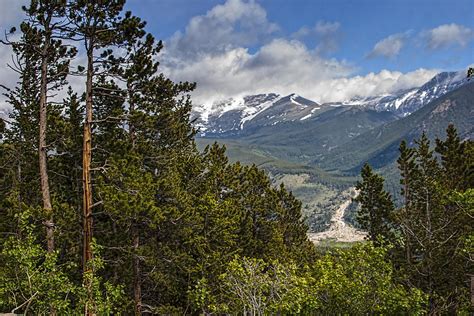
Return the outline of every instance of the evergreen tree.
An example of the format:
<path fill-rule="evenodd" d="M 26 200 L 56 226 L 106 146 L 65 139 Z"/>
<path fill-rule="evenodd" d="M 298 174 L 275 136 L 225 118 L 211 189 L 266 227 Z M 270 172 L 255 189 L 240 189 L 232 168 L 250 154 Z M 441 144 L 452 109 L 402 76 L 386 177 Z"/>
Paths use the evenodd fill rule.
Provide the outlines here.
<path fill-rule="evenodd" d="M 140 35 L 143 31 L 134 23 L 134 19 L 130 14 L 126 14 L 125 18 L 121 15 L 126 0 L 108 0 L 104 1 L 76 1 L 70 3 L 68 15 L 71 26 L 68 30 L 72 38 L 83 42 L 87 61 L 85 69 L 85 118 L 83 134 L 83 199 L 84 221 L 83 265 L 85 275 L 94 273 L 89 264 L 92 259 L 93 209 L 98 201 L 93 201 L 92 186 L 92 131 L 94 106 L 97 102 L 96 97 L 100 94 L 104 95 L 104 90 L 99 92 L 96 85 L 99 73 L 103 77 L 105 73 L 115 61 L 112 48 L 124 45 L 129 41 L 133 41 L 135 37 Z M 94 312 L 94 300 L 90 294 L 91 305 L 86 310 L 86 315 Z M 91 294 L 92 284 L 86 282 L 85 286 Z M 102 83 L 106 82 L 106 79 L 102 79 Z M 99 55 L 98 50 L 103 50 Z M 102 90 L 108 87 L 100 87 Z"/>
<path fill-rule="evenodd" d="M 402 231 L 403 236 L 404 256 L 407 263 L 411 265 L 412 259 L 413 238 L 409 231 L 409 222 L 413 214 L 414 210 L 412 206 L 412 182 L 416 176 L 416 164 L 414 158 L 414 149 L 408 147 L 406 141 L 403 140 L 399 147 L 399 157 L 397 160 L 398 168 L 400 172 L 400 176 L 401 194 L 404 199 L 401 209 L 396 212 L 395 217 L 396 217 L 395 221 Z"/>
<path fill-rule="evenodd" d="M 261 313 L 341 313 L 422 313 L 425 297 L 418 288 L 428 293 L 431 313 L 459 312 L 467 298 L 466 275 L 472 271 L 472 260 L 468 255 L 472 238 L 471 189 L 474 146 L 471 141 L 461 141 L 454 128 L 449 126 L 446 141 L 437 141 L 436 154 L 432 151 L 427 137 L 423 134 L 415 149 L 401 143 L 399 163 L 404 204 L 396 213 L 382 178 L 367 165 L 363 167 L 358 200 L 363 206 L 358 218 L 378 247 L 370 243 L 320 257 L 306 236 L 307 228 L 301 215 L 301 203 L 283 186 L 275 187 L 267 174 L 258 168 L 229 162 L 224 147 L 215 144 L 199 152 L 194 141 L 195 131 L 190 120 L 192 83 L 175 83 L 162 74 L 157 59 L 163 44 L 145 32 L 145 22 L 123 10 L 125 0 L 77 1 L 33 1 L 26 11 L 29 23 L 22 23 L 20 40 L 12 44 L 20 72 L 18 86 L 5 91 L 13 110 L 6 126 L 0 125 L 0 263 L 0 310 L 26 313 L 89 314 L 154 314 L 240 313 L 243 309 Z M 75 74 L 85 75 L 85 94 L 64 87 L 70 59 L 74 57 L 76 44 L 83 44 L 88 63 Z M 54 252 L 50 232 L 45 238 L 42 222 L 53 219 L 50 210 L 54 210 Z M 44 91 L 66 91 L 63 102 L 47 98 Z M 395 250 L 388 252 L 376 236 L 382 236 L 394 243 Z M 65 34 L 73 49 L 65 49 L 61 41 Z M 82 209 L 84 226 L 80 227 Z"/>
<path fill-rule="evenodd" d="M 367 230 L 368 234 L 368 239 L 378 245 L 380 241 L 379 238 L 381 237 L 387 240 L 393 239 L 392 238 L 391 216 L 393 215 L 394 207 L 390 194 L 383 189 L 384 179 L 380 176 L 374 173 L 371 167 L 366 163 L 363 167 L 361 173 L 362 181 L 357 182 L 356 187 L 358 191 L 358 195 L 354 200 L 360 203 L 361 206 L 357 214 L 356 219 L 363 229 Z"/>
<path fill-rule="evenodd" d="M 466 149 L 471 141 L 461 142 L 454 125 L 450 124 L 446 131 L 446 138 L 444 141 L 436 138 L 436 152 L 440 155 L 441 161 L 443 184 L 446 189 L 464 191 L 469 187 L 468 178 L 467 174 L 469 169 L 469 166 L 473 164 L 472 156 L 467 153 Z"/>
<path fill-rule="evenodd" d="M 62 87 L 69 72 L 69 65 L 70 59 L 75 55 L 75 49 L 70 49 L 61 42 L 60 37 L 60 31 L 64 24 L 60 19 L 65 14 L 65 2 L 45 1 L 32 1 L 29 8 L 24 8 L 29 20 L 22 25 L 23 32 L 35 32 L 39 38 L 37 43 L 27 43 L 22 47 L 26 50 L 34 50 L 39 51 L 40 75 L 39 114 L 39 142 L 38 146 L 39 154 L 39 170 L 44 213 L 45 218 L 44 223 L 47 233 L 47 248 L 50 253 L 54 251 L 54 230 L 53 211 L 52 206 L 47 163 L 47 153 L 48 147 L 47 142 L 48 92 L 51 90 L 56 90 Z"/>
<path fill-rule="evenodd" d="M 460 158 L 464 155 L 463 148 L 469 143 L 461 143 L 454 128 L 450 126 L 447 130 L 447 137 L 446 141 L 437 140 L 437 150 L 440 154 L 441 166 L 430 147 L 430 143 L 425 133 L 416 142 L 417 148 L 409 149 L 402 142 L 399 166 L 402 172 L 402 193 L 405 197 L 404 205 L 397 215 L 396 224 L 400 226 L 403 242 L 401 251 L 404 255 L 404 261 L 399 261 L 403 268 L 408 274 L 408 280 L 411 284 L 424 290 L 429 296 L 429 308 L 432 313 L 440 313 L 445 312 L 454 313 L 459 311 L 466 289 L 463 285 L 466 277 L 467 261 L 457 252 L 458 245 L 472 226 L 472 219 L 468 218 L 458 205 L 451 204 L 449 197 L 454 190 L 465 187 L 466 161 L 473 159 L 465 156 L 462 162 Z M 450 269 L 449 275 L 445 270 L 449 265 Z"/>

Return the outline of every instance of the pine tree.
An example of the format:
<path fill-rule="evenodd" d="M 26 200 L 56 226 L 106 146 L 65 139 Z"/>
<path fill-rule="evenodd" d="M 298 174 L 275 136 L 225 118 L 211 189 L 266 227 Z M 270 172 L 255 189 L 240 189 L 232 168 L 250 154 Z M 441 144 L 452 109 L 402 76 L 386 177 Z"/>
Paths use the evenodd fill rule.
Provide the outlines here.
<path fill-rule="evenodd" d="M 469 168 L 473 166 L 474 162 L 474 153 L 468 149 L 472 146 L 472 140 L 461 141 L 454 126 L 451 123 L 446 130 L 446 140 L 436 139 L 436 146 L 435 150 L 439 154 L 441 171 L 439 180 L 444 198 L 443 202 L 444 212 L 444 216 L 450 219 L 449 225 L 444 228 L 440 237 L 442 238 L 444 247 L 454 249 L 458 248 L 459 242 L 468 238 L 472 232 L 473 219 L 463 205 L 463 202 L 458 202 L 458 197 L 464 195 L 472 186 L 469 181 Z M 455 252 L 452 251 L 445 254 L 446 258 L 450 265 L 451 269 L 450 277 L 442 281 L 444 286 L 450 289 L 445 291 L 458 292 L 462 291 L 464 281 L 469 270 L 469 266 L 459 251 Z M 459 309 L 461 295 L 446 295 L 450 312 L 455 314 Z"/>
<path fill-rule="evenodd" d="M 53 252 L 54 248 L 54 226 L 53 215 L 47 163 L 47 133 L 48 125 L 47 121 L 48 115 L 48 92 L 52 90 L 57 90 L 66 84 L 66 77 L 69 72 L 69 66 L 70 60 L 76 53 L 75 49 L 70 49 L 61 42 L 61 30 L 64 26 L 64 22 L 60 20 L 65 14 L 65 2 L 49 1 L 44 1 L 32 1 L 29 7 L 24 9 L 28 17 L 27 21 L 22 24 L 22 31 L 35 33 L 38 38 L 37 42 L 29 42 L 22 45 L 23 49 L 39 52 L 38 55 L 40 67 L 39 115 L 39 142 L 38 146 L 39 154 L 39 170 L 44 213 L 45 218 L 44 223 L 47 233 L 47 248 L 49 253 Z"/>
<path fill-rule="evenodd" d="M 397 160 L 398 168 L 400 172 L 400 176 L 401 194 L 404 199 L 401 209 L 397 211 L 395 215 L 396 219 L 395 220 L 402 231 L 403 237 L 404 254 L 406 262 L 411 265 L 412 261 L 413 237 L 409 230 L 409 223 L 414 212 L 412 205 L 412 182 L 416 176 L 417 171 L 414 156 L 415 152 L 413 148 L 408 147 L 406 141 L 403 140 L 399 147 L 399 157 Z"/>
<path fill-rule="evenodd" d="M 376 244 L 380 242 L 379 237 L 389 240 L 392 239 L 391 224 L 391 216 L 393 215 L 394 207 L 390 194 L 383 189 L 384 179 L 380 176 L 374 173 L 370 165 L 366 163 L 361 170 L 362 181 L 357 182 L 356 187 L 358 191 L 358 195 L 354 200 L 360 203 L 361 207 L 358 212 L 356 218 L 361 227 L 368 231 L 368 238 Z"/>
<path fill-rule="evenodd" d="M 93 271 L 90 265 L 92 259 L 93 209 L 95 203 L 93 199 L 91 166 L 92 162 L 92 132 L 94 105 L 94 99 L 98 91 L 94 91 L 95 82 L 101 68 L 102 74 L 110 68 L 110 63 L 115 62 L 112 49 L 133 40 L 141 30 L 135 30 L 135 24 L 128 23 L 132 17 L 128 14 L 123 18 L 121 14 L 126 0 L 107 0 L 105 1 L 76 1 L 71 3 L 68 12 L 69 21 L 73 25 L 69 28 L 70 36 L 76 40 L 83 42 L 86 55 L 87 63 L 85 70 L 86 81 L 85 86 L 85 118 L 83 134 L 83 193 L 84 227 L 83 264 L 85 274 L 92 275 Z M 94 307 L 91 285 L 89 281 L 85 285 L 90 294 L 91 306 L 86 307 L 86 314 L 93 313 Z M 102 53 L 98 54 L 99 49 L 103 49 Z"/>
<path fill-rule="evenodd" d="M 418 285 L 427 290 L 431 298 L 430 303 L 433 309 L 434 277 L 435 252 L 433 251 L 436 246 L 436 234 L 438 221 L 440 220 L 440 194 L 438 186 L 436 182 L 440 171 L 436 160 L 430 147 L 430 142 L 424 132 L 418 141 L 416 141 L 417 147 L 415 153 L 415 157 L 417 164 L 417 175 L 414 179 L 413 184 L 413 207 L 417 212 L 414 216 L 410 218 L 411 223 L 409 229 L 415 242 L 414 254 L 418 259 L 416 263 L 417 270 L 421 277 L 419 281 Z"/>
<path fill-rule="evenodd" d="M 402 176 L 402 193 L 405 198 L 405 203 L 396 215 L 396 225 L 400 226 L 403 242 L 401 246 L 404 260 L 396 260 L 408 274 L 408 281 L 411 286 L 419 287 L 429 295 L 429 308 L 431 313 L 456 313 L 459 309 L 466 290 L 464 283 L 467 265 L 465 260 L 457 249 L 459 244 L 468 233 L 472 226 L 472 222 L 458 204 L 450 202 L 453 192 L 465 187 L 466 167 L 472 159 L 463 150 L 469 143 L 461 143 L 453 126 L 447 128 L 447 137 L 446 141 L 436 140 L 437 150 L 440 154 L 441 165 L 430 146 L 430 142 L 424 132 L 419 139 L 415 141 L 417 147 L 413 149 L 407 148 L 405 144 L 401 144 L 401 154 L 398 161 Z M 449 265 L 450 273 L 445 272 Z"/>
<path fill-rule="evenodd" d="M 272 301 L 271 311 L 294 313 L 328 311 L 348 312 L 342 301 L 350 297 L 360 311 L 381 312 L 392 306 L 408 312 L 407 303 L 416 305 L 413 310 L 419 311 L 421 298 L 407 299 L 408 292 L 392 279 L 382 246 L 368 254 L 376 260 L 366 260 L 367 250 L 357 251 L 347 257 L 327 255 L 321 262 L 306 236 L 307 228 L 301 216 L 301 204 L 284 186 L 274 187 L 268 174 L 256 167 L 229 162 L 224 148 L 216 144 L 199 153 L 194 142 L 195 131 L 190 120 L 192 83 L 175 83 L 161 73 L 157 59 L 163 44 L 145 32 L 145 22 L 127 12 L 122 13 L 125 0 L 44 1 L 32 1 L 30 13 L 40 23 L 31 28 L 24 25 L 23 39 L 14 48 L 22 69 L 19 85 L 6 92 L 13 107 L 11 122 L 2 135 L 5 139 L 0 145 L 0 229 L 11 237 L 0 239 L 0 259 L 7 264 L 0 266 L 0 308 L 19 312 L 77 314 L 147 313 L 162 314 L 196 314 L 218 301 L 212 298 L 230 298 L 222 282 L 232 275 L 243 275 L 240 264 L 227 265 L 237 256 L 249 262 L 261 262 L 265 269 L 256 273 L 272 281 L 264 284 L 264 292 Z M 70 45 L 82 44 L 88 64 L 75 75 L 85 75 L 86 92 L 82 95 L 69 88 L 63 102 L 41 102 L 43 65 L 47 64 L 48 76 L 66 71 L 68 58 L 56 35 L 67 35 Z M 391 198 L 383 189 L 383 180 L 368 167 L 364 194 L 368 212 L 366 217 L 374 234 L 390 235 L 398 223 L 390 222 Z M 44 144 L 48 145 L 47 172 L 51 203 L 54 211 L 55 249 L 53 256 L 43 250 L 44 233 L 39 229 L 44 218 L 44 197 L 41 193 L 40 156 Z M 405 159 L 416 162 L 406 192 L 410 192 L 410 219 L 415 219 L 424 202 L 419 188 L 426 179 L 421 152 Z M 53 17 L 66 22 L 46 43 L 52 43 L 45 63 L 41 50 L 25 50 L 26 44 L 44 49 L 46 16 L 51 8 L 55 8 Z M 424 253 L 415 247 L 416 268 L 431 267 L 435 277 L 440 265 L 424 263 Z M 433 278 L 433 293 L 444 295 L 454 282 L 443 288 L 440 279 Z M 58 75 L 58 81 L 47 81 L 46 89 L 64 89 L 65 78 Z M 382 266 L 383 282 L 373 282 L 373 275 Z M 344 278 L 343 291 L 333 284 L 338 275 Z M 224 303 L 212 306 L 214 311 L 228 313 Z M 424 280 L 412 273 L 410 281 L 425 286 Z M 414 220 L 414 240 L 423 233 Z M 456 286 L 459 286 L 459 261 L 449 261 L 456 264 Z M 335 304 L 327 309 L 322 308 L 329 296 Z M 46 118 L 40 115 L 39 104 L 46 105 Z M 438 251 L 431 248 L 432 254 L 453 254 L 445 249 Z M 388 297 L 389 302 L 380 308 L 376 301 Z M 433 232 L 434 243 L 447 236 Z M 83 228 L 79 228 L 81 208 L 84 214 Z M 244 279 L 251 288 L 256 284 L 250 279 Z M 45 141 L 40 142 L 41 130 L 46 133 Z M 31 270 L 35 278 L 27 278 Z M 438 207 L 431 213 L 437 216 Z"/>
<path fill-rule="evenodd" d="M 162 200 L 158 198 L 154 201 L 148 192 L 153 188 L 158 192 L 164 189 L 158 185 L 176 180 L 167 177 L 184 176 L 183 172 L 189 172 L 190 165 L 177 173 L 167 173 L 168 169 L 172 170 L 189 158 L 198 160 L 198 155 L 192 138 L 194 134 L 189 118 L 191 107 L 189 97 L 185 95 L 194 88 L 195 84 L 185 83 L 176 84 L 159 73 L 156 57 L 162 47 L 162 42 L 156 42 L 153 36 L 142 31 L 145 23 L 126 12 L 125 18 L 120 24 L 122 29 L 133 28 L 136 36 L 131 40 L 123 43 L 125 54 L 116 56 L 110 55 L 108 72 L 127 84 L 125 89 L 119 88 L 117 84 L 103 76 L 98 79 L 94 86 L 96 93 L 95 100 L 101 106 L 94 109 L 97 124 L 95 128 L 95 144 L 96 152 L 94 161 L 101 173 L 97 177 L 98 184 L 96 191 L 101 204 L 96 207 L 107 215 L 95 220 L 102 231 L 115 230 L 112 238 L 108 233 L 98 237 L 101 242 L 111 247 L 124 249 L 124 253 L 104 253 L 110 262 L 121 262 L 123 256 L 131 258 L 133 270 L 115 271 L 114 279 L 118 273 L 127 273 L 134 276 L 131 282 L 136 314 L 140 313 L 142 302 L 142 287 L 143 277 L 147 259 L 156 252 L 144 257 L 142 249 L 148 247 L 147 239 L 142 239 L 142 235 L 149 236 L 163 219 Z M 123 212 L 124 206 L 115 204 L 129 196 L 130 201 L 138 199 L 137 195 L 144 199 L 133 208 Z M 123 240 L 130 240 L 130 247 L 123 247 Z M 123 270 L 122 266 L 117 266 L 117 270 Z M 143 179 L 143 184 L 135 179 Z M 121 235 L 116 231 L 127 232 Z M 157 196 L 165 195 L 157 192 Z M 127 187 L 133 187 L 132 192 Z"/>
<path fill-rule="evenodd" d="M 436 152 L 441 156 L 441 165 L 443 169 L 444 186 L 449 189 L 463 191 L 468 188 L 467 175 L 469 164 L 472 164 L 472 158 L 465 152 L 469 141 L 461 142 L 461 141 L 453 124 L 450 124 L 446 131 L 446 138 L 444 141 L 436 138 Z"/>

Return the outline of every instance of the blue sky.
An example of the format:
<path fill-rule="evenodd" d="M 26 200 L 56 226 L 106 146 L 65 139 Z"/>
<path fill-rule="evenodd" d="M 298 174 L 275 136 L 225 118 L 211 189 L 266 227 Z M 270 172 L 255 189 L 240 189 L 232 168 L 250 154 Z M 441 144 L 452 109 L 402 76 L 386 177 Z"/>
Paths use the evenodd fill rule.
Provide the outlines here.
<path fill-rule="evenodd" d="M 474 1 L 470 0 L 459 1 L 435 0 L 371 0 L 345 1 L 341 0 L 311 1 L 296 1 L 266 0 L 261 3 L 267 10 L 269 17 L 273 17 L 284 29 L 293 30 L 299 28 L 299 24 L 310 25 L 319 20 L 336 21 L 341 24 L 340 30 L 343 35 L 339 49 L 333 56 L 340 59 L 347 59 L 361 66 L 361 72 L 378 71 L 385 68 L 403 71 L 409 71 L 420 67 L 429 68 L 435 68 L 458 69 L 473 61 L 473 43 L 471 42 L 469 55 L 467 48 L 460 50 L 456 47 L 451 47 L 442 51 L 428 50 L 418 45 L 415 35 L 423 31 L 434 28 L 440 25 L 454 23 L 474 28 Z M 367 54 L 377 42 L 393 34 L 411 32 L 412 36 L 396 58 L 366 58 Z"/>
<path fill-rule="evenodd" d="M 226 98 L 258 93 L 276 92 L 282 94 L 296 93 L 320 102 L 341 101 L 349 98 L 392 93 L 398 90 L 422 85 L 441 70 L 462 70 L 474 63 L 474 0 L 128 0 L 126 8 L 148 22 L 148 31 L 166 43 L 160 58 L 163 72 L 176 81 L 197 81 L 197 90 L 193 93 L 194 103 L 205 103 Z M 20 3 L 28 0 L 0 0 L 0 32 L 21 20 Z M 10 59 L 10 53 L 0 46 L 0 64 L 6 64 Z M 12 77 L 4 68 L 0 75 L 2 82 Z"/>
<path fill-rule="evenodd" d="M 200 101 L 210 100 L 243 94 L 275 91 L 281 93 L 296 92 L 321 101 L 334 101 L 350 97 L 389 93 L 394 91 L 422 84 L 438 71 L 449 70 L 462 70 L 474 62 L 474 0 L 246 0 L 129 0 L 127 8 L 148 21 L 149 30 L 157 37 L 164 40 L 166 44 L 163 63 L 165 70 L 173 79 L 195 81 L 199 84 L 196 96 Z"/>
<path fill-rule="evenodd" d="M 474 40 L 465 46 L 453 44 L 437 49 L 430 49 L 421 43 L 420 33 L 442 25 L 455 23 L 474 30 L 474 0 L 361 0 L 355 1 L 339 0 L 261 0 L 256 2 L 266 10 L 268 20 L 278 25 L 280 29 L 274 36 L 289 37 L 303 27 L 314 27 L 318 21 L 335 22 L 340 24 L 338 38 L 338 49 L 324 55 L 348 61 L 360 67 L 358 73 L 363 74 L 384 69 L 397 70 L 405 72 L 414 70 L 421 67 L 454 70 L 463 68 L 474 61 Z M 219 0 L 129 0 L 128 8 L 148 21 L 149 28 L 158 38 L 167 39 L 179 30 L 183 31 L 192 17 L 204 14 L 215 6 L 226 1 Z M 388 58 L 381 56 L 368 58 L 373 46 L 379 41 L 393 34 L 408 33 L 405 44 L 396 57 Z M 309 35 L 299 39 L 310 48 L 314 48 L 318 43 L 319 38 Z M 248 47 L 254 52 L 261 43 L 256 43 Z"/>

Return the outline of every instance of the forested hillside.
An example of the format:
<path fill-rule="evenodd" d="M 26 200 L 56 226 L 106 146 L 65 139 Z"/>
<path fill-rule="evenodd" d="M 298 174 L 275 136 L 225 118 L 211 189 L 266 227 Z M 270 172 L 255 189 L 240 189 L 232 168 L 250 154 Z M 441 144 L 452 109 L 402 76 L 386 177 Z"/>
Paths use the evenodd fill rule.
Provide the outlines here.
<path fill-rule="evenodd" d="M 405 202 L 402 208 L 395 208 L 389 194 L 383 191 L 383 180 L 366 165 L 359 184 L 361 209 L 359 216 L 361 225 L 369 232 L 370 240 L 344 250 L 316 248 L 307 238 L 307 227 L 302 216 L 302 205 L 284 185 L 273 186 L 268 174 L 256 166 L 229 162 L 224 148 L 214 143 L 199 151 L 194 138 L 196 132 L 190 119 L 192 105 L 190 95 L 197 84 L 186 82 L 173 82 L 162 73 L 159 61 L 164 44 L 147 31 L 146 22 L 124 9 L 125 0 L 75 1 L 32 0 L 23 10 L 25 19 L 18 29 L 13 28 L 2 45 L 10 45 L 14 54 L 11 66 L 18 74 L 17 83 L 0 83 L 11 111 L 8 117 L 1 120 L 0 169 L 0 312 L 29 315 L 101 315 L 122 314 L 189 315 L 348 314 L 407 314 L 472 313 L 469 298 L 469 276 L 472 272 L 473 165 L 474 147 L 470 140 L 462 141 L 453 127 L 449 127 L 446 140 L 436 140 L 436 154 L 423 134 L 414 149 L 402 142 L 399 161 Z M 80 91 L 71 85 L 72 78 L 81 82 Z"/>

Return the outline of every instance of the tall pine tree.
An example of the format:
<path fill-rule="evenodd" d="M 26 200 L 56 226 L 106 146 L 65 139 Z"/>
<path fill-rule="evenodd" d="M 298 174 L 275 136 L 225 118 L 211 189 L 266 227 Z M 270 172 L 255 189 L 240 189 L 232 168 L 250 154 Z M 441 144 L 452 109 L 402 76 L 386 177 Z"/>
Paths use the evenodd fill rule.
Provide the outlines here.
<path fill-rule="evenodd" d="M 380 176 L 374 173 L 370 165 L 366 163 L 361 170 L 362 181 L 357 182 L 356 187 L 358 191 L 358 195 L 354 200 L 360 203 L 361 206 L 357 214 L 356 219 L 363 229 L 367 230 L 368 234 L 368 239 L 378 245 L 380 237 L 388 240 L 392 239 L 391 217 L 393 216 L 394 206 L 390 194 L 383 189 L 384 179 Z"/>

